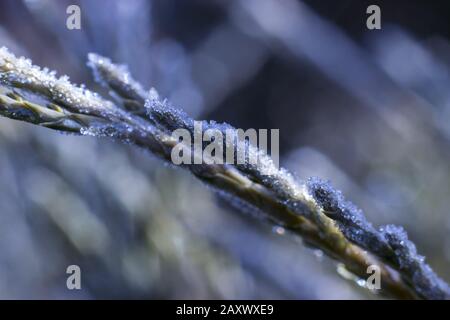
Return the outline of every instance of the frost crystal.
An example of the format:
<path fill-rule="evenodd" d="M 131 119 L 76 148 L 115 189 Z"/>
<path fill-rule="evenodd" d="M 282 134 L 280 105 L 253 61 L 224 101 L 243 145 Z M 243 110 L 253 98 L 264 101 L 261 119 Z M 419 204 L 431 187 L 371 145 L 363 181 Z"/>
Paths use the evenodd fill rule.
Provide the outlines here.
<path fill-rule="evenodd" d="M 1 97 L 3 106 L 2 114 L 9 117 L 47 126 L 54 129 L 80 133 L 89 136 L 106 136 L 143 146 L 167 160 L 167 150 L 172 144 L 165 144 L 168 132 L 182 128 L 189 130 L 193 134 L 196 129 L 195 121 L 184 112 L 171 106 L 167 100 L 161 100 L 156 90 L 152 88 L 147 95 L 139 83 L 132 79 L 126 66 L 113 64 L 109 59 L 90 53 L 88 65 L 93 71 L 96 79 L 113 92 L 123 104 L 125 110 L 117 108 L 115 104 L 84 88 L 71 84 L 67 76 L 56 78 L 56 72 L 34 66 L 30 60 L 16 57 L 3 47 L 0 51 L 0 84 L 13 90 L 13 95 Z M 362 211 L 350 202 L 345 200 L 340 191 L 334 189 L 328 182 L 315 178 L 309 179 L 306 184 L 298 182 L 288 171 L 278 168 L 267 154 L 246 140 L 239 140 L 235 128 L 228 124 L 212 121 L 202 121 L 202 131 L 217 129 L 226 136 L 234 131 L 231 141 L 235 150 L 245 150 L 244 154 L 257 155 L 257 164 L 251 163 L 249 155 L 243 163 L 224 164 L 225 169 L 206 165 L 188 167 L 192 173 L 208 183 L 214 180 L 209 177 L 219 179 L 217 184 L 209 183 L 221 195 L 229 198 L 233 205 L 257 215 L 264 209 L 259 200 L 252 200 L 255 194 L 270 197 L 270 201 L 281 205 L 297 214 L 313 218 L 323 218 L 322 213 L 336 222 L 337 227 L 348 240 L 376 255 L 382 261 L 397 270 L 406 283 L 420 296 L 431 299 L 450 299 L 450 287 L 436 275 L 417 252 L 415 245 L 411 242 L 403 228 L 389 225 L 377 230 L 365 218 Z M 252 197 L 239 197 L 239 193 L 222 189 L 223 178 L 216 173 L 228 174 L 227 178 L 235 179 L 242 184 L 235 188 L 246 189 Z M 43 102 L 33 107 L 44 111 L 37 115 L 32 108 L 34 104 L 24 100 L 27 95 L 39 94 Z M 342 275 L 355 277 L 341 264 L 338 269 Z M 281 234 L 286 231 L 280 225 L 275 231 Z M 21 96 L 19 100 L 13 99 L 14 95 Z M 358 284 L 366 285 L 361 278 Z M 317 251 L 319 257 L 324 253 Z"/>
<path fill-rule="evenodd" d="M 325 215 L 336 221 L 340 229 L 348 239 L 362 247 L 375 253 L 388 258 L 391 250 L 379 232 L 368 222 L 360 209 L 356 207 L 353 203 L 346 201 L 341 192 L 333 188 L 328 181 L 324 181 L 318 178 L 310 178 L 307 183 L 309 191 L 322 209 Z"/>
<path fill-rule="evenodd" d="M 23 57 L 18 58 L 13 54 L 9 52 L 7 48 L 3 47 L 0 50 L 0 83 L 9 87 L 18 87 L 31 92 L 40 94 L 46 97 L 53 102 L 60 104 L 66 108 L 92 114 L 115 109 L 114 104 L 109 101 L 103 99 L 99 95 L 88 90 L 83 87 L 79 87 L 72 84 L 67 76 L 56 77 L 56 72 L 50 70 L 46 68 L 42 69 L 32 64 L 32 61 Z"/>
<path fill-rule="evenodd" d="M 93 72 L 96 81 L 118 93 L 122 98 L 136 100 L 142 103 L 144 102 L 146 95 L 145 91 L 140 84 L 132 78 L 126 65 L 119 65 L 112 63 L 110 59 L 101 56 L 94 53 L 89 53 L 87 66 L 91 68 Z"/>
<path fill-rule="evenodd" d="M 223 145 L 227 145 L 226 136 L 231 134 L 232 147 L 236 150 L 234 162 L 234 166 L 251 179 L 259 182 L 274 191 L 281 202 L 283 202 L 296 212 L 303 215 L 307 214 L 308 210 L 304 204 L 305 193 L 302 187 L 290 173 L 284 169 L 276 167 L 270 156 L 245 140 L 241 140 L 237 138 L 237 129 L 226 123 L 218 123 L 214 121 L 202 121 L 202 128 L 203 132 L 212 129 L 220 131 L 224 138 Z M 152 89 L 148 95 L 145 105 L 149 117 L 161 130 L 170 131 L 181 128 L 188 130 L 194 136 L 194 120 L 183 111 L 174 107 L 166 100 L 161 100 L 155 89 Z M 243 154 L 248 154 L 243 163 L 239 163 L 236 158 L 238 150 Z M 253 157 L 259 160 L 254 164 L 249 161 Z M 245 152 L 241 152 L 244 148 Z"/>
<path fill-rule="evenodd" d="M 401 227 L 390 225 L 381 228 L 377 230 L 367 221 L 360 209 L 350 202 L 345 200 L 341 192 L 333 188 L 329 182 L 316 178 L 310 178 L 307 183 L 308 189 L 311 194 L 323 211 L 325 215 L 334 220 L 345 237 L 362 248 L 366 249 L 394 265 L 407 274 L 414 287 L 422 296 L 432 299 L 450 299 L 450 289 L 447 284 L 440 279 L 424 261 L 424 257 L 419 255 L 414 244 L 409 240 L 405 230 Z"/>
<path fill-rule="evenodd" d="M 152 121 L 162 130 L 171 131 L 182 128 L 193 132 L 194 126 L 194 120 L 187 115 L 184 111 L 175 108 L 166 100 L 161 100 L 157 91 L 153 88 L 148 92 L 147 98 L 145 102 L 145 106 L 147 114 Z"/>
<path fill-rule="evenodd" d="M 401 227 L 393 225 L 388 225 L 383 228 L 383 233 L 386 239 L 394 251 L 400 269 L 409 274 L 415 287 L 419 292 L 422 295 L 430 299 L 450 299 L 450 287 L 441 279 L 435 274 L 429 265 L 425 263 L 425 258 L 417 253 L 416 245 L 408 239 L 406 231 Z"/>

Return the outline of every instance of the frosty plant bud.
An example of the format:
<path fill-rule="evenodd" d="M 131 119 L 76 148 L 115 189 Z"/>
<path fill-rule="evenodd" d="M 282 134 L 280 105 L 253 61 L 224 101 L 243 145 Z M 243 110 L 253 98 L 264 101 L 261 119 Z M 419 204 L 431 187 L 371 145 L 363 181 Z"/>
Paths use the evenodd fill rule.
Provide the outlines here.
<path fill-rule="evenodd" d="M 267 158 L 268 150 L 268 129 L 257 130 L 252 128 L 247 130 L 232 128 L 223 129 L 219 127 L 215 128 L 210 126 L 204 130 L 202 121 L 193 121 L 193 131 L 182 128 L 178 128 L 172 132 L 172 137 L 179 142 L 173 148 L 171 154 L 171 159 L 173 163 L 177 165 L 186 164 L 219 164 L 258 165 L 262 160 Z M 274 164 L 278 169 L 279 163 L 279 129 L 272 129 L 270 132 L 271 156 Z"/>

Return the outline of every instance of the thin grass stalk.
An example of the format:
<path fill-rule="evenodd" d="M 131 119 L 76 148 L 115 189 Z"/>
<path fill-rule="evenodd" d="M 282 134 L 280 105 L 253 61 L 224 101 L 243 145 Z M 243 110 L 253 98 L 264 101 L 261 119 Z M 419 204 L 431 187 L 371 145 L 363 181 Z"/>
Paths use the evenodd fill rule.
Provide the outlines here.
<path fill-rule="evenodd" d="M 255 165 L 217 165 L 182 165 L 199 179 L 230 200 L 232 204 L 244 203 L 247 208 L 261 212 L 270 221 L 285 228 L 298 235 L 310 246 L 321 250 L 344 265 L 347 270 L 359 278 L 367 278 L 368 266 L 377 265 L 381 271 L 381 293 L 389 297 L 400 298 L 450 299 L 450 289 L 424 262 L 402 229 L 392 226 L 376 229 L 366 221 L 361 212 L 327 184 L 315 179 L 302 183 L 285 170 L 276 168 L 268 157 L 263 157 L 263 161 Z M 66 77 L 57 79 L 54 75 L 31 64 L 29 60 L 17 58 L 5 49 L 0 50 L 0 81 L 7 90 L 0 94 L 0 114 L 13 119 L 24 121 L 60 131 L 95 136 L 105 136 L 146 149 L 166 162 L 171 163 L 171 149 L 180 142 L 171 136 L 171 130 L 178 128 L 191 129 L 193 120 L 161 99 L 153 89 L 148 95 L 123 66 L 117 66 L 108 59 L 91 54 L 88 63 L 98 81 L 113 92 L 116 103 L 105 99 L 83 88 L 72 85 Z M 27 98 L 27 94 L 38 95 L 42 101 L 38 103 Z M 206 126 L 224 128 L 212 122 L 206 122 Z M 186 146 L 185 152 L 192 152 L 190 146 Z"/>

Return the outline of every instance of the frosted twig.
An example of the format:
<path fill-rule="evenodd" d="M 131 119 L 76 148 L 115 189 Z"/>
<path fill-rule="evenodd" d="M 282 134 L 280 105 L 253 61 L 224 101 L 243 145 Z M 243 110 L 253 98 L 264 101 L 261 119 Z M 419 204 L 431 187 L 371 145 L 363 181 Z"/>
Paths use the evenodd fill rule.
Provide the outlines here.
<path fill-rule="evenodd" d="M 87 65 L 91 68 L 94 75 L 95 80 L 111 90 L 110 92 L 119 100 L 123 103 L 126 109 L 132 111 L 144 111 L 141 107 L 144 103 L 147 95 L 141 84 L 134 80 L 128 72 L 128 66 L 113 64 L 110 59 L 98 55 L 94 53 L 90 53 L 88 56 L 88 61 Z M 141 113 L 142 116 L 145 113 Z"/>
<path fill-rule="evenodd" d="M 449 289 L 444 286 L 436 286 L 440 281 L 428 267 L 416 259 L 415 247 L 408 241 L 397 239 L 405 239 L 404 233 L 386 227 L 386 233 L 380 233 L 367 223 L 360 212 L 352 207 L 323 184 L 313 180 L 307 184 L 299 182 L 288 171 L 276 168 L 267 155 L 256 165 L 243 164 L 182 165 L 198 178 L 222 194 L 263 212 L 268 219 L 301 236 L 308 245 L 321 249 L 331 257 L 343 263 L 349 271 L 362 278 L 367 278 L 367 267 L 376 263 L 381 269 L 381 292 L 389 296 L 400 298 L 450 298 Z M 0 83 L 8 89 L 10 93 L 0 94 L 0 114 L 14 119 L 21 120 L 59 130 L 97 136 L 106 136 L 147 149 L 167 162 L 171 162 L 170 151 L 179 142 L 171 136 L 171 130 L 181 127 L 191 129 L 193 119 L 160 99 L 155 90 L 151 90 L 149 95 L 145 96 L 141 86 L 134 80 L 124 67 L 116 66 L 108 59 L 90 54 L 88 65 L 94 70 L 97 80 L 112 91 L 123 108 L 84 89 L 73 85 L 65 78 L 57 79 L 54 74 L 34 66 L 27 59 L 15 57 L 5 49 L 0 49 Z M 48 103 L 31 102 L 24 97 L 21 90 L 41 95 L 48 99 Z M 210 122 L 205 122 L 206 128 L 226 129 L 232 126 Z M 192 152 L 191 147 L 187 146 L 185 152 Z M 255 148 L 250 152 L 261 152 Z"/>
<path fill-rule="evenodd" d="M 409 240 L 407 235 L 402 227 L 391 225 L 380 227 L 378 231 L 366 219 L 361 210 L 350 202 L 345 200 L 341 193 L 331 187 L 329 183 L 316 178 L 308 180 L 308 187 L 310 192 L 322 208 L 324 213 L 336 222 L 342 233 L 351 241 L 361 247 L 373 253 L 397 269 L 405 280 L 413 287 L 420 296 L 432 299 L 450 299 L 450 287 L 432 271 L 432 269 L 424 261 L 424 257 L 417 254 L 415 245 Z"/>
<path fill-rule="evenodd" d="M 395 236 L 388 237 L 385 230 L 393 230 L 393 227 L 387 227 L 378 231 L 371 224 L 367 222 L 361 211 L 349 202 L 344 200 L 341 194 L 333 189 L 329 184 L 317 179 L 311 179 L 307 184 L 308 194 L 312 194 L 316 202 L 327 216 L 337 221 L 338 227 L 347 239 L 361 247 L 368 250 L 397 268 L 405 269 L 405 263 L 400 263 L 406 256 L 414 261 L 416 256 L 415 247 L 407 238 L 404 232 L 393 233 L 401 237 L 413 248 L 402 254 L 390 239 Z M 235 165 L 239 170 L 276 193 L 280 199 L 295 212 L 309 217 L 320 225 L 321 219 L 310 213 L 310 206 L 305 205 L 308 199 L 301 187 L 286 170 L 275 168 L 270 158 L 261 154 L 262 159 L 256 166 L 248 163 L 241 165 Z M 193 120 L 185 113 L 172 107 L 165 101 L 160 100 L 155 90 L 145 104 L 150 117 L 161 129 L 171 131 L 182 127 L 194 133 Z M 419 263 L 411 267 L 413 263 L 409 262 L 409 275 L 405 281 L 413 281 L 414 288 L 423 296 L 437 299 L 448 298 L 450 290 L 446 284 L 432 272 L 428 265 L 424 263 L 422 257 L 418 256 Z M 103 77 L 99 81 L 109 88 L 116 87 L 119 82 L 117 78 L 127 79 L 123 83 L 124 91 L 119 85 L 118 92 L 126 92 L 130 97 L 130 84 L 137 89 L 131 96 L 143 97 L 141 86 L 137 85 L 128 73 L 119 77 L 117 70 L 109 59 L 90 54 L 89 59 L 89 65 L 97 76 L 101 73 Z M 232 127 L 226 124 L 221 124 L 203 121 L 203 130 L 214 128 L 223 132 Z M 246 145 L 253 152 L 260 152 L 256 148 Z"/>

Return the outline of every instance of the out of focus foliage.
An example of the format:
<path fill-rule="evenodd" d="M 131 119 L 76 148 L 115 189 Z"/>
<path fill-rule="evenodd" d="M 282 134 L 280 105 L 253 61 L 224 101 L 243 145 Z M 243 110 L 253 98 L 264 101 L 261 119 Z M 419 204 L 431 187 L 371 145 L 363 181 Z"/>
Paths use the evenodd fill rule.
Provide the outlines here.
<path fill-rule="evenodd" d="M 33 57 L 34 62 L 73 76 L 73 82 L 88 83 L 97 89 L 82 64 L 88 52 L 97 52 L 128 64 L 135 77 L 148 87 L 156 85 L 161 93 L 194 117 L 228 122 L 242 128 L 280 128 L 282 164 L 302 178 L 313 176 L 329 179 L 366 213 L 368 219 L 376 224 L 402 224 L 434 269 L 446 280 L 450 281 L 450 216 L 448 212 L 450 189 L 450 94 L 450 52 L 447 9 L 443 1 L 428 5 L 426 1 L 381 2 L 382 31 L 370 31 L 365 28 L 367 2 L 361 1 L 298 1 L 294 0 L 190 1 L 158 0 L 103 1 L 8 0 L 0 2 L 0 45 L 7 45 L 15 54 Z M 143 152 L 132 147 L 84 137 L 61 136 L 55 132 L 0 118 L 0 298 L 366 298 L 366 291 L 355 289 L 353 284 L 337 277 L 335 264 L 301 245 L 281 228 L 275 228 L 238 214 L 185 172 L 166 168 Z M 82 30 L 69 30 L 65 28 L 66 7 L 74 2 L 82 8 Z M 81 266 L 83 291 L 69 291 L 66 287 L 66 267 L 72 264 Z"/>

